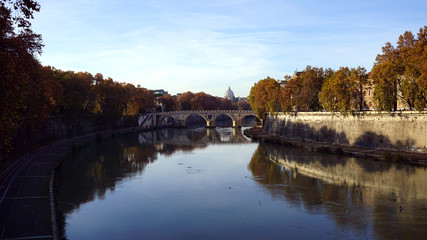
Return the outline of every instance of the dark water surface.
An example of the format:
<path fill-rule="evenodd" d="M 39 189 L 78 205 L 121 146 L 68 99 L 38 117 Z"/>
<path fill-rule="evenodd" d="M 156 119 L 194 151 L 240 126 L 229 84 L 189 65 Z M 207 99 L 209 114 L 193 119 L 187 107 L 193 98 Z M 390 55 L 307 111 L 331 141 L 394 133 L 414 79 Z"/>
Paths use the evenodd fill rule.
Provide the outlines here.
<path fill-rule="evenodd" d="M 242 135 L 240 129 L 224 128 L 211 129 L 199 128 L 195 129 L 167 129 L 115 137 L 98 142 L 75 153 L 65 160 L 56 174 L 57 209 L 64 236 L 69 239 L 424 239 L 427 235 L 427 170 L 423 168 L 388 164 L 361 159 L 305 151 L 301 149 L 252 142 Z"/>

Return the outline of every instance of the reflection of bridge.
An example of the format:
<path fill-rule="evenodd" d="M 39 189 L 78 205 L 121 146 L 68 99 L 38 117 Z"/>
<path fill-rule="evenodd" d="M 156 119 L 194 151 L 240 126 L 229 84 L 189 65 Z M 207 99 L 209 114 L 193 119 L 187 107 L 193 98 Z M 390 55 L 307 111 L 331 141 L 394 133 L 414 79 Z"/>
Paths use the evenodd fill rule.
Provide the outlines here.
<path fill-rule="evenodd" d="M 238 128 L 217 130 L 215 129 L 206 128 L 200 129 L 200 128 L 191 130 L 187 129 L 166 128 L 154 131 L 140 132 L 139 137 L 139 144 L 157 144 L 159 143 L 177 145 L 181 146 L 184 145 L 192 145 L 196 146 L 205 145 L 209 143 L 218 144 L 241 143 L 250 143 L 250 141 L 242 135 L 242 130 Z"/>
<path fill-rule="evenodd" d="M 177 126 L 186 127 L 186 121 L 190 116 L 194 115 L 201 116 L 206 121 L 207 127 L 215 127 L 215 122 L 218 117 L 224 115 L 230 117 L 233 123 L 233 127 L 242 127 L 242 122 L 245 117 L 252 116 L 257 117 L 253 111 L 245 110 L 185 110 L 181 111 L 164 112 L 152 114 L 145 115 L 140 117 L 139 122 L 140 128 L 144 125 L 158 126 L 167 125 L 167 120 L 171 118 L 175 121 Z"/>

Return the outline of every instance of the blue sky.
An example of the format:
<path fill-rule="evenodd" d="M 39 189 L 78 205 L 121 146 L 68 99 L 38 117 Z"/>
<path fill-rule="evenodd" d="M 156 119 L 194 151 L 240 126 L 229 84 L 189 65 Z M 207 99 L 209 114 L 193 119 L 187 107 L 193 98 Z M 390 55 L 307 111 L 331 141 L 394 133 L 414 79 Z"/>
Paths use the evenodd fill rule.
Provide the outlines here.
<path fill-rule="evenodd" d="M 201 91 L 221 97 L 230 86 L 236 96 L 247 96 L 254 83 L 268 76 L 278 79 L 297 70 L 305 69 L 307 65 L 337 69 L 341 66 L 372 68 L 376 56 L 387 41 L 396 44 L 397 38 L 407 30 L 417 33 L 420 28 L 427 24 L 427 1 L 399 0 L 342 1 L 328 0 L 323 1 L 305 0 L 145 0 L 39 0 L 41 10 L 32 22 L 34 31 L 43 35 L 44 49 L 40 59 L 43 65 L 50 65 L 63 70 L 86 71 L 93 74 L 100 73 L 119 82 L 127 82 L 151 89 L 163 89 L 173 94 L 188 91 L 197 92 Z"/>

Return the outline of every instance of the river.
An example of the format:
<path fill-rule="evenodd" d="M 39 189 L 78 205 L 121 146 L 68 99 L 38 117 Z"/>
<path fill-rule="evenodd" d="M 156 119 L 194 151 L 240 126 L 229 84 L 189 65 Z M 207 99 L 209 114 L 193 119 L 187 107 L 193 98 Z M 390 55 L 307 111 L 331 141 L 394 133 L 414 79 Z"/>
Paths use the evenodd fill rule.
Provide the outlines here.
<path fill-rule="evenodd" d="M 427 236 L 427 172 L 425 168 L 378 162 L 372 160 L 307 151 L 302 149 L 254 142 L 242 135 L 241 129 L 223 128 L 210 129 L 196 128 L 192 129 L 164 129 L 108 138 L 90 145 L 70 155 L 62 162 L 55 175 L 56 208 L 61 232 L 67 239 L 420 239 Z"/>

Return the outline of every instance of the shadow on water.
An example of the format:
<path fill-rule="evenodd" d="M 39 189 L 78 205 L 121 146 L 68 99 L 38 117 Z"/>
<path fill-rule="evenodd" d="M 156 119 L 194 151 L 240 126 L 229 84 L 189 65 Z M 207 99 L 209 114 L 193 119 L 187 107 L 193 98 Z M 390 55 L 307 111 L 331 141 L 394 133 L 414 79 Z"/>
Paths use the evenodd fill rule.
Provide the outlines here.
<path fill-rule="evenodd" d="M 373 231 L 373 237 L 381 239 L 415 239 L 425 234 L 427 223 L 427 172 L 425 168 L 398 165 L 323 153 L 320 154 L 299 149 L 267 144 L 260 144 L 254 154 L 248 166 L 256 181 L 271 193 L 272 197 L 278 199 L 284 199 L 296 208 L 301 208 L 314 213 L 325 212 L 340 225 L 346 228 L 356 229 L 360 232 Z"/>

